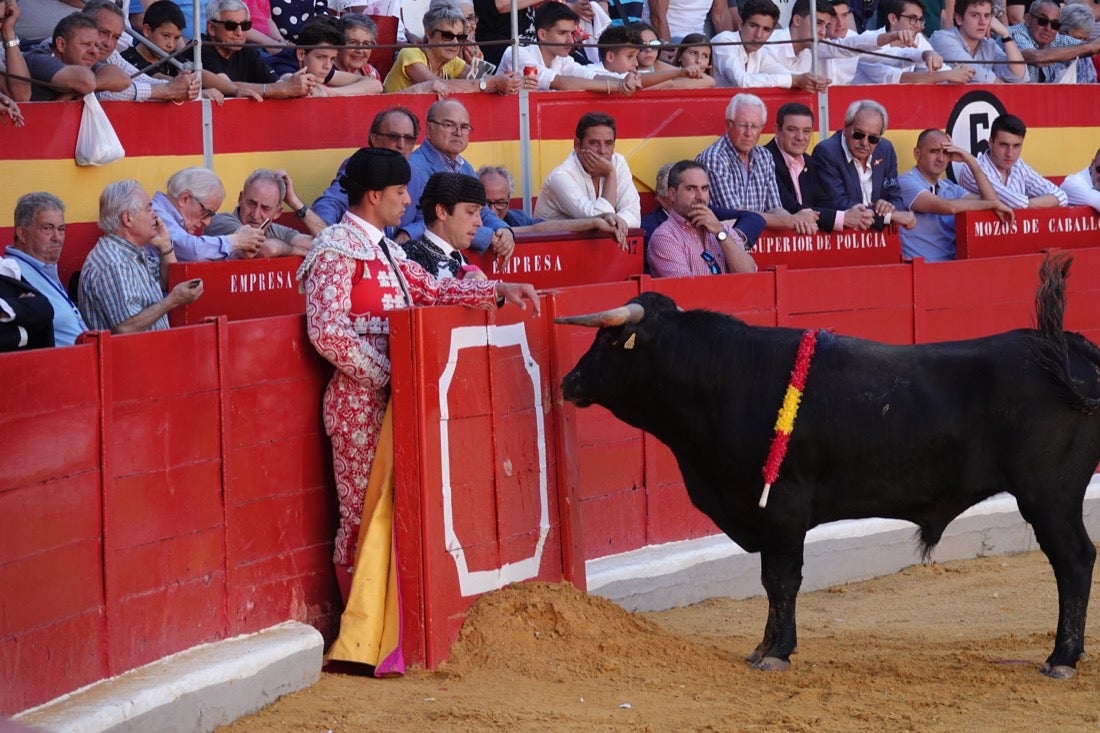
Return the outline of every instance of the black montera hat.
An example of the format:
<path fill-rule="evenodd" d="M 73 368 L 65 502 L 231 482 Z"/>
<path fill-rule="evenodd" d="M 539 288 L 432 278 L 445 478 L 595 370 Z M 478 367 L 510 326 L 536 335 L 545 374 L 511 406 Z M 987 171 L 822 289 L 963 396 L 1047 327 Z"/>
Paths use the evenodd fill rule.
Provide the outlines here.
<path fill-rule="evenodd" d="M 432 174 L 426 184 L 419 202 L 422 211 L 432 210 L 438 204 L 442 204 L 447 210 L 452 210 L 454 205 L 458 203 L 474 203 L 485 206 L 487 197 L 484 186 L 478 178 L 460 173 L 438 172 Z"/>
<path fill-rule="evenodd" d="M 408 185 L 411 177 L 410 167 L 404 156 L 395 151 L 383 148 L 361 148 L 352 155 L 340 180 L 341 185 L 350 192 L 350 187 L 357 187 L 367 191 L 380 191 L 390 186 Z"/>

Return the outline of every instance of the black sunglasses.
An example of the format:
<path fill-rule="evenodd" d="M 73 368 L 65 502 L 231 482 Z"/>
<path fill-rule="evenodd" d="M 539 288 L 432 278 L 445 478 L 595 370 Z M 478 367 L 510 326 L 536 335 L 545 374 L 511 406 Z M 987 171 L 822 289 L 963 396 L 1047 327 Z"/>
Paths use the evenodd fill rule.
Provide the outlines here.
<path fill-rule="evenodd" d="M 443 42 L 450 42 L 457 41 L 465 43 L 469 37 L 469 35 L 465 33 L 458 34 L 448 31 L 438 29 L 434 32 L 438 33 Z"/>
<path fill-rule="evenodd" d="M 1033 16 L 1034 19 L 1039 26 L 1042 27 L 1050 26 L 1055 31 L 1059 31 L 1062 25 L 1060 20 L 1050 19 L 1043 16 Z"/>
<path fill-rule="evenodd" d="M 240 22 L 211 19 L 209 22 L 221 24 L 227 31 L 234 32 L 239 28 L 246 32 L 252 29 L 253 25 L 251 21 L 247 20 Z"/>
<path fill-rule="evenodd" d="M 702 259 L 706 262 L 711 273 L 716 275 L 721 274 L 721 268 L 713 254 L 708 251 L 704 250 L 701 254 Z"/>
<path fill-rule="evenodd" d="M 852 135 L 853 139 L 858 141 L 867 138 L 871 145 L 876 145 L 881 141 L 881 137 L 876 135 L 872 135 L 859 131 L 853 130 Z"/>

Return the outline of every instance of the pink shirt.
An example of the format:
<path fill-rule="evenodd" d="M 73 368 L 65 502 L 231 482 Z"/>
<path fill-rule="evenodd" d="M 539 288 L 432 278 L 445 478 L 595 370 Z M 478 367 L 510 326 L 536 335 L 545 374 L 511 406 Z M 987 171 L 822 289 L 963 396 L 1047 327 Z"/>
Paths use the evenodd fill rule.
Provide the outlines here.
<path fill-rule="evenodd" d="M 647 255 L 651 273 L 655 277 L 677 277 L 713 274 L 708 259 L 704 259 L 703 253 L 707 251 L 720 270 L 720 274 L 729 272 L 722 250 L 714 234 L 697 229 L 674 211 L 668 211 L 669 218 L 656 229 L 649 242 Z"/>

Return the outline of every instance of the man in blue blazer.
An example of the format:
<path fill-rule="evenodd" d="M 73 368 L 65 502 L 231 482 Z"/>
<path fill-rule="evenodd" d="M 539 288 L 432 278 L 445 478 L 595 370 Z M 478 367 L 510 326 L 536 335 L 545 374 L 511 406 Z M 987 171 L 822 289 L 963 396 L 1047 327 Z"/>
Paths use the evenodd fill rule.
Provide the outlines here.
<path fill-rule="evenodd" d="M 814 166 L 813 161 L 806 151 L 813 133 L 814 117 L 810 108 L 801 102 L 790 102 L 781 106 L 777 112 L 775 136 L 764 147 L 774 156 L 776 177 L 783 208 L 793 214 L 808 207 L 820 215 L 817 222 L 820 232 L 869 229 L 873 222 L 873 214 L 869 208 L 860 203 L 841 211 L 820 205 L 822 197 L 817 191 L 813 177 Z"/>
<path fill-rule="evenodd" d="M 884 107 L 873 100 L 866 99 L 853 102 L 846 111 L 844 128 L 816 146 L 812 155 L 814 170 L 813 179 L 819 205 L 844 211 L 860 203 L 867 207 L 874 213 L 873 228 L 879 230 L 892 223 L 909 228 L 915 225 L 915 217 L 911 212 L 899 210 L 902 205 L 896 154 L 890 142 L 882 137 L 887 129 L 888 116 Z"/>

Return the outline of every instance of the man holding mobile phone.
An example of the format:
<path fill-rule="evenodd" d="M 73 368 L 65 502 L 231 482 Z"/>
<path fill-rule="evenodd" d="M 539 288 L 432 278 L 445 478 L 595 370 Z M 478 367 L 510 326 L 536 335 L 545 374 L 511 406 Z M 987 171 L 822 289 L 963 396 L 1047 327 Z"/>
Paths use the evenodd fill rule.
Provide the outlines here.
<path fill-rule="evenodd" d="M 312 244 L 314 236 L 326 227 L 325 222 L 297 196 L 291 179 L 287 171 L 262 168 L 252 172 L 245 181 L 238 198 L 238 205 L 233 212 L 216 214 L 206 228 L 205 233 L 212 236 L 231 235 L 244 226 L 263 231 L 265 238 L 255 256 L 267 257 L 282 256 L 306 256 Z M 297 229 L 279 224 L 275 220 L 282 212 L 284 202 L 295 215 L 309 233 L 303 233 Z"/>

